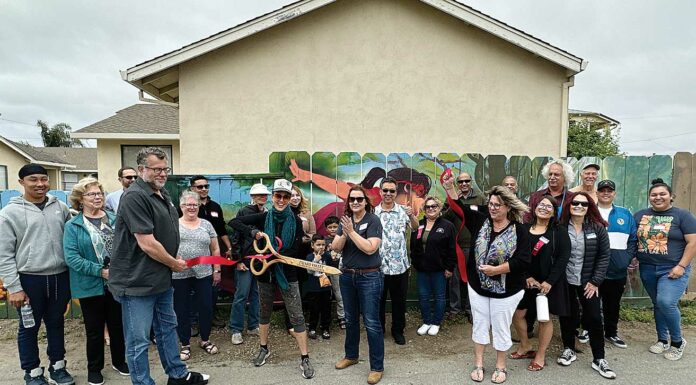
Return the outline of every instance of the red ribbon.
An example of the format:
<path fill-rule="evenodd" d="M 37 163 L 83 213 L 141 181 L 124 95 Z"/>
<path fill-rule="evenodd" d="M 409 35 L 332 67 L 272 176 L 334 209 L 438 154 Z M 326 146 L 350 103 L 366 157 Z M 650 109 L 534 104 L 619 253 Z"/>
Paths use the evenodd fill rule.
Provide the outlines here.
<path fill-rule="evenodd" d="M 465 226 L 465 218 L 464 213 L 461 207 L 447 194 L 446 195 L 448 204 L 455 214 L 461 218 L 461 224 L 458 230 L 457 235 L 455 241 L 455 248 L 457 256 L 457 263 L 460 273 L 461 280 L 465 283 L 468 283 L 468 278 L 466 266 L 465 256 L 464 252 L 459 245 L 458 241 L 460 232 Z M 444 187 L 444 180 L 445 176 L 450 177 L 452 176 L 452 171 L 448 168 L 440 175 L 440 182 Z"/>
<path fill-rule="evenodd" d="M 547 243 L 542 240 L 539 240 L 535 245 L 532 251 L 532 256 L 537 256 L 538 253 L 542 247 Z"/>
<path fill-rule="evenodd" d="M 232 260 L 219 256 L 201 256 L 186 260 L 187 267 L 199 265 L 217 265 L 215 264 L 224 265 L 228 265 L 232 266 L 239 262 L 238 260 Z"/>

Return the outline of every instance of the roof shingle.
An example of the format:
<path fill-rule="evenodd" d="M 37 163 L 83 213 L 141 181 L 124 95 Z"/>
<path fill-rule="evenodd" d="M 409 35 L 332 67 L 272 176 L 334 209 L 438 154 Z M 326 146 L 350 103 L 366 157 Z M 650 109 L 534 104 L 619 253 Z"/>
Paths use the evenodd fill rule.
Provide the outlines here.
<path fill-rule="evenodd" d="M 75 133 L 109 133 L 120 134 L 124 133 L 143 134 L 179 134 L 179 122 L 178 109 L 174 107 L 155 104 L 136 104 L 116 112 L 115 115 L 75 131 Z"/>

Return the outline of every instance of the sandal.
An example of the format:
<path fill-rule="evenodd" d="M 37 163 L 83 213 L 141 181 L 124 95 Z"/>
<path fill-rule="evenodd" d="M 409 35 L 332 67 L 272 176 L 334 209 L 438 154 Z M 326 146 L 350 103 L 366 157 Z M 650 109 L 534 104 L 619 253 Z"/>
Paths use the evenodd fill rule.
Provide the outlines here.
<path fill-rule="evenodd" d="M 527 370 L 530 371 L 537 372 L 535 371 L 540 371 L 544 369 L 545 365 L 541 365 L 535 361 L 533 360 L 532 360 L 527 367 Z"/>
<path fill-rule="evenodd" d="M 201 341 L 200 343 L 200 347 L 206 351 L 206 353 L 213 355 L 213 354 L 217 354 L 219 351 L 217 346 L 213 343 L 209 341 Z"/>
<path fill-rule="evenodd" d="M 505 382 L 507 378 L 507 372 L 506 368 L 498 368 L 496 367 L 494 372 L 491 378 L 491 382 L 496 384 L 500 384 Z M 501 381 L 501 377 L 502 375 L 502 379 Z"/>
<path fill-rule="evenodd" d="M 528 352 L 522 353 L 521 354 L 516 351 L 510 354 L 509 358 L 516 360 L 521 359 L 531 359 L 535 358 L 537 352 L 533 350 L 529 350 Z"/>
<path fill-rule="evenodd" d="M 475 366 L 471 372 L 470 373 L 470 379 L 476 382 L 482 382 L 485 370 L 482 366 Z"/>
<path fill-rule="evenodd" d="M 190 359 L 191 353 L 190 349 L 190 345 L 182 345 L 180 352 L 180 357 L 181 361 L 186 361 Z"/>

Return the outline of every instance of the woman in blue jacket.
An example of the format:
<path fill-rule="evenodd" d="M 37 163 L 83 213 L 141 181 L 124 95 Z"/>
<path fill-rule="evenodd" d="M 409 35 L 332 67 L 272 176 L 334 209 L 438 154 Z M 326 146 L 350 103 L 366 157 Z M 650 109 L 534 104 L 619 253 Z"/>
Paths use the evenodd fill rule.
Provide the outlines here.
<path fill-rule="evenodd" d="M 109 275 L 109 263 L 113 245 L 115 215 L 104 211 L 104 193 L 101 185 L 95 178 L 84 178 L 75 185 L 69 197 L 71 206 L 80 212 L 65 225 L 63 246 L 65 259 L 69 269 L 72 297 L 79 299 L 85 326 L 87 341 L 86 348 L 88 364 L 88 383 L 95 385 L 104 384 L 104 379 L 101 372 L 104 366 L 104 348 L 103 333 L 105 324 L 110 332 L 111 346 L 112 368 L 122 375 L 129 375 L 129 371 L 125 358 L 125 348 L 120 305 L 116 302 L 106 286 Z"/>

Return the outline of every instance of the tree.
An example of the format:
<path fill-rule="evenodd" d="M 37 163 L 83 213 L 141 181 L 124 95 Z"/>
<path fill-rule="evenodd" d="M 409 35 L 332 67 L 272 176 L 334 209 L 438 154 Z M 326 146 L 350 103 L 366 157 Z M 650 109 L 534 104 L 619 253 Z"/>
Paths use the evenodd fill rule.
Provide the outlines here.
<path fill-rule="evenodd" d="M 71 139 L 71 126 L 65 123 L 59 123 L 49 128 L 47 123 L 41 120 L 37 120 L 37 125 L 41 130 L 41 136 L 45 147 L 84 147 L 83 143 L 78 139 Z"/>
<path fill-rule="evenodd" d="M 589 121 L 585 120 L 581 121 L 574 121 L 570 122 L 568 133 L 567 156 L 570 157 L 580 158 L 585 156 L 598 157 L 606 157 L 620 155 L 618 140 L 618 127 L 614 132 L 610 129 L 599 129 L 592 127 Z"/>

